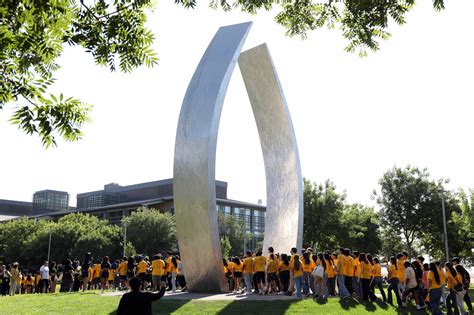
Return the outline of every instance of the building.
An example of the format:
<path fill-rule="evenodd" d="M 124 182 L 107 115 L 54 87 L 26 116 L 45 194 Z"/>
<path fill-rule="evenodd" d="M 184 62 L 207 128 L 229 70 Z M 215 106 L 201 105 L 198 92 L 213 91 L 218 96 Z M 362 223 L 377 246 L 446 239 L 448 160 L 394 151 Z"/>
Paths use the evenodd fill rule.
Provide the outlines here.
<path fill-rule="evenodd" d="M 173 179 L 162 180 L 125 186 L 114 183 L 105 185 L 103 190 L 81 193 L 77 195 L 77 209 L 59 212 L 52 212 L 35 217 L 41 218 L 56 219 L 66 214 L 75 212 L 88 213 L 96 216 L 102 219 L 106 219 L 112 224 L 116 224 L 120 225 L 122 218 L 141 207 L 154 208 L 164 212 L 169 212 L 174 213 L 173 194 Z M 234 215 L 245 222 L 246 231 L 249 236 L 246 240 L 246 248 L 255 248 L 257 244 L 263 240 L 263 235 L 265 228 L 266 207 L 261 204 L 255 204 L 232 200 L 227 198 L 227 182 L 220 181 L 216 181 L 216 210 L 227 215 Z"/>
<path fill-rule="evenodd" d="M 51 190 L 47 189 L 49 190 L 44 190 L 35 192 L 33 196 L 33 213 L 47 212 L 58 211 L 64 211 L 69 209 L 69 193 L 62 191 Z"/>
<path fill-rule="evenodd" d="M 0 221 L 6 220 L 17 217 L 22 216 L 29 216 L 33 214 L 32 203 L 30 202 L 19 201 L 9 200 L 0 199 L 0 213 L 1 217 Z"/>

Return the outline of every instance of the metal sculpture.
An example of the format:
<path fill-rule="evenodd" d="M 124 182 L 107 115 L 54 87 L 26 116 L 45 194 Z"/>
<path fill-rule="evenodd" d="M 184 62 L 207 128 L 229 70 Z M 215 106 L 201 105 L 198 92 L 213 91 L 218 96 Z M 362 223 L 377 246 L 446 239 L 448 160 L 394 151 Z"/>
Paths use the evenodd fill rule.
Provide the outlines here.
<path fill-rule="evenodd" d="M 187 89 L 183 102 L 179 119 L 176 138 L 174 164 L 174 201 L 178 240 L 181 257 L 186 264 L 184 269 L 188 289 L 192 292 L 218 293 L 227 291 L 228 287 L 223 270 L 217 223 L 215 180 L 215 161 L 218 129 L 222 107 L 228 84 L 235 65 L 238 61 L 253 110 L 259 134 L 265 165 L 267 192 L 267 212 L 264 247 L 273 246 L 278 252 L 288 252 L 291 247 L 301 247 L 303 216 L 303 196 L 302 179 L 296 141 L 287 105 L 274 67 L 266 45 L 259 46 L 240 54 L 243 44 L 251 26 L 250 22 L 220 28 L 209 45 L 200 62 Z"/>

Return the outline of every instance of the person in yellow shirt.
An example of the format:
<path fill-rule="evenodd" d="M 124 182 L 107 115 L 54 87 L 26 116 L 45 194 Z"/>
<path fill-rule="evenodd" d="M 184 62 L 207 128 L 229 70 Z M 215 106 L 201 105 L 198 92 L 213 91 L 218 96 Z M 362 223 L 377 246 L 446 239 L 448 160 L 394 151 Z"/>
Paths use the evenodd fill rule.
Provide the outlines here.
<path fill-rule="evenodd" d="M 431 307 L 432 311 L 434 315 L 442 314 L 440 310 L 440 303 L 442 290 L 441 289 L 441 277 L 439 274 L 436 264 L 432 262 L 429 265 L 428 281 L 429 287 L 429 303 Z"/>
<path fill-rule="evenodd" d="M 314 278 L 312 274 L 313 271 L 315 267 L 315 261 L 312 260 L 309 252 L 305 251 L 303 254 L 303 260 L 302 258 L 303 268 L 303 280 L 302 284 L 303 288 L 302 287 L 304 296 L 308 296 L 310 292 L 309 292 L 311 287 L 313 294 L 314 292 Z"/>
<path fill-rule="evenodd" d="M 240 259 L 236 256 L 233 260 L 233 274 L 234 288 L 234 292 L 237 293 L 241 293 L 241 281 L 243 274 L 243 270 L 244 266 Z"/>
<path fill-rule="evenodd" d="M 435 263 L 438 269 L 438 272 L 440 276 L 441 282 L 441 289 L 442 293 L 441 295 L 441 299 L 440 303 L 443 305 L 446 305 L 445 291 L 446 285 L 446 275 L 444 271 L 444 264 L 442 264 L 438 261 L 435 262 Z"/>
<path fill-rule="evenodd" d="M 370 280 L 372 276 L 371 270 L 371 266 L 369 262 L 366 257 L 366 253 L 360 253 L 358 258 L 359 262 L 359 281 L 362 293 L 362 299 L 365 301 L 369 301 L 370 285 Z"/>
<path fill-rule="evenodd" d="M 101 263 L 100 260 L 96 260 L 96 262 L 93 267 L 93 279 L 92 284 L 93 282 L 94 289 L 98 289 L 98 288 L 100 284 Z"/>
<path fill-rule="evenodd" d="M 405 271 L 404 262 L 405 264 L 404 256 L 402 253 L 398 253 L 396 257 L 397 257 L 397 268 L 399 283 L 399 288 L 400 296 L 404 290 L 405 286 L 404 281 L 405 283 Z"/>
<path fill-rule="evenodd" d="M 160 291 L 161 287 L 165 286 L 166 277 L 165 274 L 166 273 L 165 268 L 165 263 L 161 254 L 158 254 L 153 257 L 152 264 L 152 279 L 153 291 Z"/>
<path fill-rule="evenodd" d="M 289 285 L 290 281 L 290 272 L 289 268 L 290 262 L 287 254 L 282 254 L 280 258 L 280 261 L 278 265 L 278 271 L 280 282 L 281 287 L 281 291 L 285 293 L 286 294 L 288 294 Z"/>
<path fill-rule="evenodd" d="M 262 251 L 260 250 L 256 252 L 256 256 L 254 259 L 255 273 L 257 286 L 258 286 L 259 293 L 261 296 L 264 292 L 265 282 L 266 260 L 266 256 L 262 256 Z"/>
<path fill-rule="evenodd" d="M 392 300 L 392 293 L 390 292 L 394 291 L 396 298 L 398 306 L 401 307 L 402 303 L 400 294 L 399 289 L 399 275 L 397 267 L 397 261 L 396 257 L 391 257 L 390 260 L 390 266 L 388 270 L 388 275 L 389 283 L 390 283 L 387 290 L 387 300 L 389 304 L 393 305 Z"/>
<path fill-rule="evenodd" d="M 315 267 L 312 273 L 314 277 L 314 288 L 313 290 L 315 298 L 326 298 L 326 291 L 327 273 L 328 265 L 322 253 L 317 254 L 312 256 L 313 261 L 315 261 Z"/>
<path fill-rule="evenodd" d="M 296 290 L 296 297 L 298 298 L 302 298 L 302 293 L 301 293 L 303 278 L 303 264 L 301 260 L 300 259 L 299 255 L 295 254 L 293 257 L 293 261 L 290 262 L 289 268 L 290 270 L 293 274 L 293 279 L 295 284 Z"/>
<path fill-rule="evenodd" d="M 173 256 L 171 252 L 168 252 L 168 257 L 167 257 L 165 262 L 166 264 L 167 282 L 168 286 L 168 290 L 170 290 L 172 289 L 171 276 L 171 262 L 172 256 Z"/>
<path fill-rule="evenodd" d="M 114 289 L 114 284 L 117 271 L 118 270 L 116 264 L 114 263 L 112 264 L 111 265 L 111 269 L 109 269 L 108 284 L 108 289 Z"/>
<path fill-rule="evenodd" d="M 118 267 L 118 271 L 120 282 L 120 289 L 124 289 L 126 286 L 127 275 L 128 269 L 128 258 L 125 256 L 124 256 Z"/>
<path fill-rule="evenodd" d="M 277 292 L 276 284 L 277 280 L 277 272 L 278 268 L 277 261 L 275 256 L 272 252 L 269 256 L 267 267 L 267 276 L 268 286 L 267 291 L 268 293 Z"/>
<path fill-rule="evenodd" d="M 324 252 L 324 258 L 326 266 L 327 281 L 328 293 L 329 296 L 335 296 L 335 284 L 336 278 L 335 263 L 333 259 L 330 254 L 326 252 L 325 254 Z"/>
<path fill-rule="evenodd" d="M 140 279 L 142 286 L 142 290 L 144 290 L 145 289 L 147 285 L 146 280 L 146 273 L 148 268 L 148 264 L 147 263 L 143 258 L 144 257 L 139 256 L 138 261 L 138 263 L 136 269 L 136 276 Z"/>
<path fill-rule="evenodd" d="M 234 272 L 234 266 L 233 257 L 229 257 L 227 265 L 227 268 L 230 273 L 228 278 L 229 284 L 229 290 L 230 292 L 234 291 L 235 287 L 235 284 L 233 276 Z"/>
<path fill-rule="evenodd" d="M 352 258 L 350 250 L 346 247 L 344 250 L 345 261 L 344 259 L 344 265 L 345 285 L 347 289 L 351 296 L 354 292 L 354 290 L 352 286 L 352 279 L 354 275 L 354 259 Z"/>
<path fill-rule="evenodd" d="M 359 252 L 355 250 L 352 254 L 353 262 L 353 267 L 354 271 L 353 272 L 352 283 L 352 287 L 356 295 L 360 297 L 362 296 L 362 293 L 360 279 L 360 271 Z"/>
<path fill-rule="evenodd" d="M 246 287 L 246 291 L 249 295 L 252 291 L 252 279 L 253 265 L 252 252 L 247 250 L 245 259 L 243 261 L 243 265 L 244 265 L 243 270 L 243 274 L 244 282 Z"/>
<path fill-rule="evenodd" d="M 386 296 L 383 287 L 383 281 L 381 271 L 381 267 L 379 259 L 375 256 L 373 259 L 374 264 L 372 265 L 371 270 L 372 279 L 370 283 L 370 292 L 375 292 L 375 287 L 377 286 L 379 290 L 382 297 L 384 304 L 386 301 Z"/>
<path fill-rule="evenodd" d="M 171 260 L 171 272 L 172 290 L 173 294 L 176 290 L 176 282 L 178 270 L 178 265 L 179 261 L 176 256 L 173 256 Z"/>
<path fill-rule="evenodd" d="M 465 289 L 463 286 L 463 278 L 461 274 L 456 270 L 450 262 L 445 263 L 446 277 L 449 294 L 447 300 L 446 306 L 448 310 L 448 314 L 453 314 L 452 307 L 454 307 L 454 314 L 467 314 L 467 313 L 464 307 L 464 298 L 465 294 L 467 294 Z"/>
<path fill-rule="evenodd" d="M 345 284 L 346 283 L 345 276 L 345 262 L 346 256 L 344 255 L 345 251 L 345 249 L 344 248 L 340 248 L 340 252 L 338 256 L 337 257 L 337 265 L 336 263 L 337 269 L 337 280 L 339 292 L 339 295 L 341 299 L 346 298 L 351 296 L 351 295 L 347 288 Z"/>

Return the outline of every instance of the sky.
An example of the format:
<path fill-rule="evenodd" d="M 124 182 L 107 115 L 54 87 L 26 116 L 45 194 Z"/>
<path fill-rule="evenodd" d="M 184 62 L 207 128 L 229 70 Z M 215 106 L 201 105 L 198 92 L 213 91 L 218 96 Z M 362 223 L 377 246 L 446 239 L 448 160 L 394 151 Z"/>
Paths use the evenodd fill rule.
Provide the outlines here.
<path fill-rule="evenodd" d="M 371 195 L 383 173 L 394 166 L 427 167 L 433 178 L 450 178 L 447 189 L 474 188 L 473 105 L 474 44 L 472 39 L 474 2 L 468 0 L 448 1 L 445 11 L 435 13 L 429 1 L 419 1 L 403 26 L 390 25 L 391 39 L 381 42 L 379 51 L 364 58 L 343 51 L 347 42 L 338 30 L 322 29 L 309 33 L 307 39 L 285 37 L 283 28 L 273 21 L 276 12 L 262 12 L 253 16 L 236 11 L 229 13 L 208 9 L 204 0 L 196 10 L 186 10 L 170 1 L 161 1 L 149 16 L 148 25 L 156 35 L 154 46 L 160 60 L 155 68 L 138 68 L 130 74 L 114 72 L 94 64 L 92 56 L 77 47 L 66 47 L 59 62 L 62 67 L 56 74 L 57 81 L 50 92 L 78 98 L 94 105 L 91 123 L 84 127 L 84 138 L 78 142 L 69 143 L 60 140 L 57 147 L 45 149 L 38 137 L 25 135 L 7 122 L 14 108 L 11 104 L 0 112 L 0 143 L 2 162 L 0 177 L 0 199 L 31 201 L 34 191 L 46 189 L 69 191 L 71 206 L 75 206 L 77 193 L 103 189 L 103 185 L 113 182 L 128 185 L 172 177 L 175 134 L 181 105 L 187 86 L 205 49 L 220 26 L 250 21 L 254 22 L 243 49 L 249 49 L 264 42 L 268 44 L 289 108 L 297 138 L 303 177 L 319 183 L 331 179 L 340 192 L 345 191 L 349 202 L 376 205 Z M 255 203 L 260 199 L 266 202 L 265 178 L 262 155 L 255 123 L 240 72 L 236 66 L 227 92 L 219 129 L 216 165 L 216 179 L 228 181 L 228 198 Z"/>

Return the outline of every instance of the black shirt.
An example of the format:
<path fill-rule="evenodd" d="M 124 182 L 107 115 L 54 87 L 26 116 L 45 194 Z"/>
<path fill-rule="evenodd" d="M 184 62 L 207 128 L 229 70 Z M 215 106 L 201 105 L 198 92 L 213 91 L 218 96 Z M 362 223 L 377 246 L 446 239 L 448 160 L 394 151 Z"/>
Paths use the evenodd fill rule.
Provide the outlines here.
<path fill-rule="evenodd" d="M 152 307 L 151 303 L 156 300 L 160 299 L 165 293 L 165 288 L 162 288 L 160 292 L 158 293 L 132 291 L 124 294 L 121 298 L 116 315 L 126 315 L 130 314 L 135 315 L 152 315 Z"/>

